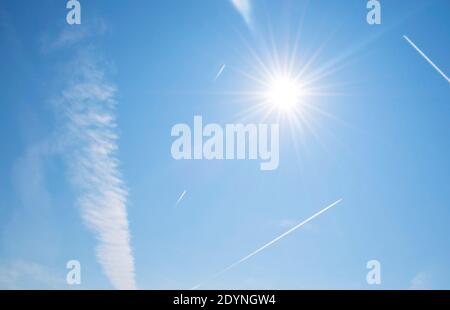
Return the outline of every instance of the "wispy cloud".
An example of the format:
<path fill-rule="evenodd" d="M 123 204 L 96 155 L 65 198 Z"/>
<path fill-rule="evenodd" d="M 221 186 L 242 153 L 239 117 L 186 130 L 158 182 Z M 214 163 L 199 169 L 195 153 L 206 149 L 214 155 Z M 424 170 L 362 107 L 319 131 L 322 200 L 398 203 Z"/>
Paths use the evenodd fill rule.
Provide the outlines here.
<path fill-rule="evenodd" d="M 28 210 L 36 210 L 36 207 L 39 206 L 45 209 L 51 205 L 51 197 L 45 185 L 45 179 L 44 158 L 52 152 L 50 145 L 47 141 L 42 141 L 28 146 L 23 155 L 16 162 L 13 168 L 13 181 L 21 202 L 22 206 Z M 41 208 L 38 212 L 42 212 Z"/>
<path fill-rule="evenodd" d="M 62 275 L 55 275 L 55 272 L 44 266 L 33 262 L 27 262 L 19 260 L 11 263 L 0 265 L 0 289 L 34 289 L 39 287 L 41 288 L 54 289 L 59 288 L 65 285 L 64 276 Z"/>
<path fill-rule="evenodd" d="M 424 272 L 418 272 L 411 281 L 409 289 L 414 290 L 423 290 L 430 289 L 429 284 L 430 286 L 430 278 L 428 273 Z"/>
<path fill-rule="evenodd" d="M 43 36 L 41 39 L 41 47 L 43 52 L 48 52 L 64 48 L 72 47 L 80 43 L 84 42 L 90 38 L 94 38 L 99 35 L 104 34 L 107 30 L 106 23 L 101 20 L 93 20 L 92 22 L 75 26 L 77 27 L 70 26 L 68 25 L 64 28 L 57 34 L 55 38 L 47 36 Z"/>
<path fill-rule="evenodd" d="M 249 27 L 250 25 L 251 27 L 252 19 L 252 4 L 251 0 L 230 0 L 233 5 L 235 8 L 241 15 Z"/>
<path fill-rule="evenodd" d="M 79 56 L 76 63 L 71 66 L 72 76 L 56 103 L 62 111 L 66 122 L 66 130 L 64 136 L 70 148 L 68 158 L 72 179 L 77 189 L 78 199 L 83 219 L 95 234 L 99 243 L 97 247 L 97 258 L 114 287 L 121 289 L 135 289 L 134 261 L 130 244 L 130 235 L 126 209 L 128 192 L 125 186 L 119 170 L 119 163 L 116 153 L 118 147 L 117 140 L 115 110 L 116 102 L 114 98 L 116 89 L 105 77 L 105 72 L 98 68 L 97 62 L 89 55 Z"/>

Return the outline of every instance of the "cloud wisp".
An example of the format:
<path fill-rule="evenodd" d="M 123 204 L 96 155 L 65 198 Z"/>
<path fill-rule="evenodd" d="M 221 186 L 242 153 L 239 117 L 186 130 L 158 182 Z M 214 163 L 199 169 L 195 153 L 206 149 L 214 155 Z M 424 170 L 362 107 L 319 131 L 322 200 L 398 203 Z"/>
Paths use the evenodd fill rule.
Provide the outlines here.
<path fill-rule="evenodd" d="M 12 290 L 23 289 L 35 289 L 42 286 L 48 289 L 55 289 L 63 287 L 65 283 L 62 275 L 54 275 L 55 271 L 48 268 L 48 267 L 32 262 L 23 261 L 19 260 L 14 262 L 5 264 L 3 263 L 0 264 L 0 289 Z"/>
<path fill-rule="evenodd" d="M 71 78 L 57 101 L 59 107 L 65 121 L 64 144 L 69 146 L 68 159 L 71 177 L 76 189 L 83 219 L 90 229 L 94 232 L 98 242 L 96 250 L 97 259 L 114 287 L 118 289 L 135 289 L 134 261 L 130 244 L 130 235 L 126 209 L 128 193 L 118 167 L 119 163 L 116 154 L 118 146 L 117 141 L 115 110 L 116 102 L 114 98 L 116 89 L 105 77 L 105 74 L 89 56 L 81 56 L 72 67 Z"/>
<path fill-rule="evenodd" d="M 41 51 L 45 53 L 53 52 L 62 49 L 66 48 L 73 47 L 79 44 L 84 43 L 90 39 L 94 40 L 97 37 L 107 32 L 107 27 L 106 23 L 102 20 L 94 20 L 89 23 L 81 25 L 77 25 L 76 27 L 70 26 L 68 25 L 61 30 L 55 37 L 48 35 L 44 35 L 40 38 L 41 44 Z"/>
<path fill-rule="evenodd" d="M 429 285 L 430 279 L 429 274 L 425 272 L 418 272 L 411 281 L 410 284 L 409 289 L 412 290 L 425 290 L 429 289 Z"/>
<path fill-rule="evenodd" d="M 246 23 L 247 25 L 251 27 L 252 19 L 252 5 L 251 0 L 230 0 L 235 9 L 238 11 Z"/>

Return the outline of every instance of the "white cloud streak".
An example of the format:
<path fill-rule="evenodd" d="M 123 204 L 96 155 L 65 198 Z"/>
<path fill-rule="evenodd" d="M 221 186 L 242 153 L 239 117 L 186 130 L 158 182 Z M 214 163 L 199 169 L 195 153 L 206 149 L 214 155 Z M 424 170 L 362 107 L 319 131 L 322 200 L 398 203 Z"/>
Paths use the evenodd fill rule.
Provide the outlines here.
<path fill-rule="evenodd" d="M 117 141 L 115 111 L 115 87 L 106 80 L 103 71 L 98 69 L 95 62 L 85 57 L 81 57 L 74 66 L 73 77 L 57 102 L 62 110 L 66 122 L 65 141 L 71 148 L 68 157 L 72 179 L 77 190 L 79 204 L 84 221 L 94 233 L 99 242 L 96 250 L 97 258 L 107 276 L 116 289 L 135 289 L 134 261 L 130 244 L 130 235 L 126 209 L 128 192 L 124 184 L 118 167 L 119 163 L 116 154 L 118 146 Z"/>
<path fill-rule="evenodd" d="M 441 76 L 445 78 L 448 83 L 450 83 L 450 78 L 438 67 L 434 63 L 434 62 L 429 59 L 428 56 L 417 47 L 414 42 L 413 42 L 405 35 L 404 34 L 404 39 L 423 57 Z"/>
<path fill-rule="evenodd" d="M 230 0 L 232 4 L 235 8 L 240 14 L 243 18 L 248 26 L 251 26 L 252 18 L 252 5 L 251 0 Z"/>
<path fill-rule="evenodd" d="M 215 77 L 214 81 L 218 81 L 216 80 L 221 76 L 224 71 L 226 67 L 226 66 L 224 63 L 220 68 L 218 72 Z"/>
<path fill-rule="evenodd" d="M 176 206 L 179 206 L 180 203 L 184 197 L 187 192 L 185 189 L 178 199 L 176 203 Z"/>
<path fill-rule="evenodd" d="M 343 201 L 343 199 L 340 199 L 318 212 L 308 218 L 290 229 L 284 233 L 249 254 L 241 259 L 230 265 L 221 271 L 212 276 L 211 278 L 193 287 L 192 290 L 194 290 L 198 288 L 208 281 L 212 280 L 220 276 L 231 269 L 237 266 L 246 261 L 260 252 L 297 230 L 311 221 L 323 213 L 334 207 Z"/>

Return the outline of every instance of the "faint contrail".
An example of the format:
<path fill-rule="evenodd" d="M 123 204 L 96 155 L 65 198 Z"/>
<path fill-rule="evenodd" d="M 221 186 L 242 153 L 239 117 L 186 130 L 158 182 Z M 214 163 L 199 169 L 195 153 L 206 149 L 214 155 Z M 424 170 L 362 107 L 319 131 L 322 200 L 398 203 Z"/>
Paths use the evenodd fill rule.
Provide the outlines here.
<path fill-rule="evenodd" d="M 438 72 L 439 73 L 450 83 L 450 79 L 445 75 L 443 71 L 441 71 L 426 55 L 410 40 L 405 34 L 404 36 L 402 36 L 406 39 L 412 47 L 418 51 L 421 56 L 431 64 Z"/>
<path fill-rule="evenodd" d="M 340 199 L 335 202 L 327 207 L 323 209 L 297 225 L 271 241 L 263 246 L 244 257 L 238 261 L 230 265 L 221 271 L 215 274 L 211 277 L 203 282 L 191 288 L 192 290 L 196 289 L 201 286 L 205 283 L 218 277 L 229 270 L 244 262 L 263 250 L 275 243 L 281 239 L 295 231 L 312 220 L 333 207 L 340 203 L 344 199 Z"/>
<path fill-rule="evenodd" d="M 176 203 L 176 205 L 177 207 L 187 192 L 185 189 L 182 194 L 180 196 Z"/>
<path fill-rule="evenodd" d="M 221 67 L 214 80 L 216 81 L 220 76 L 223 72 L 226 67 L 226 66 L 224 63 Z"/>

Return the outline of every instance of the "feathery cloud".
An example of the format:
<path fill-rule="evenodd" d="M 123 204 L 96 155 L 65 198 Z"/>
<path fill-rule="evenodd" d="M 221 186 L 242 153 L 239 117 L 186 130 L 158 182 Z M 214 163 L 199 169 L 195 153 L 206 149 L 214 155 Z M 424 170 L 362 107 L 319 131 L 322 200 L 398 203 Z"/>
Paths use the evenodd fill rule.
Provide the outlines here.
<path fill-rule="evenodd" d="M 106 80 L 104 72 L 98 68 L 96 62 L 89 56 L 81 56 L 73 66 L 72 76 L 62 94 L 56 103 L 62 111 L 66 124 L 64 135 L 65 142 L 70 148 L 68 159 L 72 180 L 77 190 L 79 204 L 84 221 L 95 234 L 99 243 L 96 250 L 97 258 L 107 276 L 115 288 L 122 289 L 135 289 L 134 261 L 130 244 L 130 235 L 126 209 L 128 192 L 122 179 L 119 169 L 119 164 L 116 154 L 118 146 L 117 141 L 115 111 L 116 102 L 114 98 L 116 89 Z"/>
<path fill-rule="evenodd" d="M 78 44 L 85 43 L 91 39 L 93 40 L 99 36 L 107 32 L 107 26 L 105 22 L 100 19 L 94 19 L 88 23 L 82 24 L 75 27 L 67 25 L 60 31 L 54 36 L 47 34 L 43 35 L 40 39 L 41 47 L 41 52 L 47 53 L 61 49 L 73 47 Z"/>

